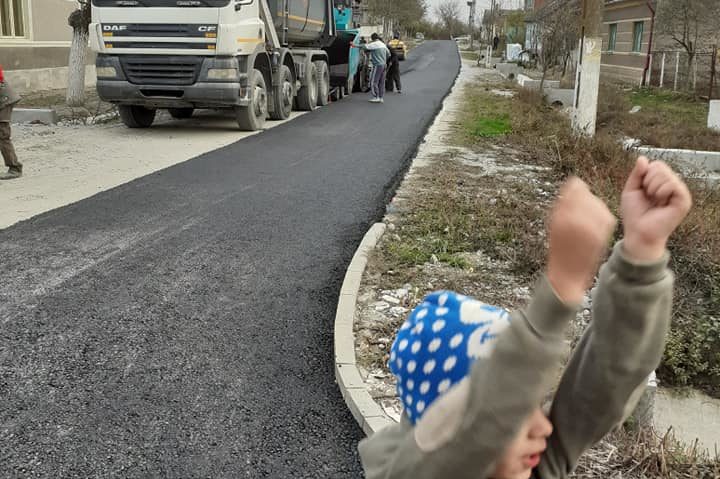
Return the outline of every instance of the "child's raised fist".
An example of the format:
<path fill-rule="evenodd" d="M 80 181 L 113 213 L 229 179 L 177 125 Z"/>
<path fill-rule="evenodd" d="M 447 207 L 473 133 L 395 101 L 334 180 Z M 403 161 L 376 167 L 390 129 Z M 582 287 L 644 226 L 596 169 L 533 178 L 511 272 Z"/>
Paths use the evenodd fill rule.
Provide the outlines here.
<path fill-rule="evenodd" d="M 549 248 L 547 272 L 548 279 L 561 300 L 566 303 L 579 303 L 592 282 L 616 224 L 616 220 L 603 201 L 591 193 L 587 185 L 578 178 L 571 178 L 561 188 L 551 214 L 549 228 Z"/>
<path fill-rule="evenodd" d="M 624 233 L 623 249 L 632 260 L 648 262 L 658 260 L 664 253 L 668 238 L 684 219 L 689 211 L 692 204 L 691 194 L 682 179 L 666 164 L 660 161 L 650 162 L 646 157 L 640 157 L 628 179 L 621 197 L 621 214 L 623 219 Z"/>

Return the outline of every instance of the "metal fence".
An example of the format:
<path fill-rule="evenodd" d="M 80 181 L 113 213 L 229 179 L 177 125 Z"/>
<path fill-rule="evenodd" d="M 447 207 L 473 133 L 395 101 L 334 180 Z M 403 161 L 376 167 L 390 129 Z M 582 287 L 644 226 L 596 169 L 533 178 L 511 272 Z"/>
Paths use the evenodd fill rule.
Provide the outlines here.
<path fill-rule="evenodd" d="M 646 85 L 663 88 L 672 89 L 676 91 L 692 91 L 702 96 L 716 99 L 720 98 L 720 82 L 718 78 L 718 69 L 720 69 L 720 60 L 718 56 L 718 47 L 697 52 L 691 67 L 688 66 L 688 53 L 683 50 L 674 50 L 656 51 L 652 53 L 649 68 L 646 79 Z"/>

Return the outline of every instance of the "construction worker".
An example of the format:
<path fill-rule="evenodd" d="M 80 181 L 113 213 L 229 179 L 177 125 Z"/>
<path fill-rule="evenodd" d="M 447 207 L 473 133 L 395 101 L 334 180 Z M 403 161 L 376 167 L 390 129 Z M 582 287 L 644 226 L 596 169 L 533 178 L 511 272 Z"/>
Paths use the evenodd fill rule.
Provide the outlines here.
<path fill-rule="evenodd" d="M 0 150 L 8 170 L 5 174 L 0 175 L 0 180 L 6 180 L 18 178 L 22 176 L 22 164 L 18 161 L 11 139 L 11 131 L 10 122 L 14 105 L 20 101 L 20 96 L 16 94 L 4 78 L 4 73 L 1 65 L 0 68 Z"/>
<path fill-rule="evenodd" d="M 386 90 L 391 92 L 396 89 L 398 94 L 402 94 L 402 88 L 400 79 L 399 46 L 400 42 L 399 38 L 399 34 L 396 33 L 393 38 L 388 44 L 388 48 L 390 52 L 390 56 L 388 60 L 388 67 L 386 85 Z"/>
<path fill-rule="evenodd" d="M 350 48 L 359 48 L 369 53 L 372 65 L 371 86 L 372 99 L 368 100 L 372 103 L 384 103 L 385 81 L 385 72 L 388 59 L 390 56 L 390 51 L 377 33 L 372 33 L 371 38 L 371 43 L 358 45 L 350 44 Z"/>

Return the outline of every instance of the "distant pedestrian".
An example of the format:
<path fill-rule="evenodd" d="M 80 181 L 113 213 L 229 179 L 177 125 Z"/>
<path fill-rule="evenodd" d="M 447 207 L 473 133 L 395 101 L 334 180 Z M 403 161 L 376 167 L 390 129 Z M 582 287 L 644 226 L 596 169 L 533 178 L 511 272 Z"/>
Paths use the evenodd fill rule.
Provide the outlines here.
<path fill-rule="evenodd" d="M 393 40 L 388 45 L 390 56 L 388 60 L 386 89 L 391 92 L 396 89 L 398 94 L 402 94 L 402 89 L 400 77 L 400 65 L 398 48 L 395 48 L 394 45 L 398 45 L 399 41 L 399 34 L 396 33 Z"/>
<path fill-rule="evenodd" d="M 369 101 L 373 103 L 384 103 L 385 79 L 386 65 L 391 53 L 377 33 L 371 34 L 371 42 L 368 44 L 357 45 L 351 44 L 351 47 L 359 48 L 370 53 L 372 67 L 371 82 L 371 89 L 372 97 Z"/>
<path fill-rule="evenodd" d="M 493 51 L 496 51 L 499 45 L 500 40 L 498 36 L 496 35 L 495 35 L 492 42 L 493 46 Z"/>
<path fill-rule="evenodd" d="M 22 165 L 18 160 L 11 139 L 11 131 L 10 122 L 14 105 L 20 101 L 20 97 L 12 89 L 5 79 L 2 67 L 0 65 L 0 152 L 8 169 L 6 173 L 0 176 L 0 180 L 6 180 L 18 178 L 22 176 Z"/>

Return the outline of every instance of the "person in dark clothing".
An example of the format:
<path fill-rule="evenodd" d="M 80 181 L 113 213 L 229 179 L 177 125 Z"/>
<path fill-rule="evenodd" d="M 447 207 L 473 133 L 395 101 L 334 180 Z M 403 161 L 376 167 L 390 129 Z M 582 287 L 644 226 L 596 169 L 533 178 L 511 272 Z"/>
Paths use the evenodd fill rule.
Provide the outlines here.
<path fill-rule="evenodd" d="M 8 169 L 6 173 L 0 175 L 0 180 L 6 180 L 15 179 L 21 177 L 23 165 L 18 160 L 11 138 L 11 128 L 10 124 L 13 108 L 20 100 L 20 96 L 16 94 L 4 77 L 4 72 L 2 66 L 0 66 L 0 152 Z"/>
<path fill-rule="evenodd" d="M 497 50 L 499 43 L 500 40 L 498 36 L 496 34 L 493 39 L 493 51 Z"/>
<path fill-rule="evenodd" d="M 402 93 L 402 89 L 400 77 L 400 63 L 397 49 L 393 48 L 391 43 L 387 46 L 390 52 L 390 56 L 388 59 L 387 67 L 386 90 L 392 92 L 396 87 L 398 95 Z M 399 39 L 399 35 L 395 35 L 394 39 Z"/>

